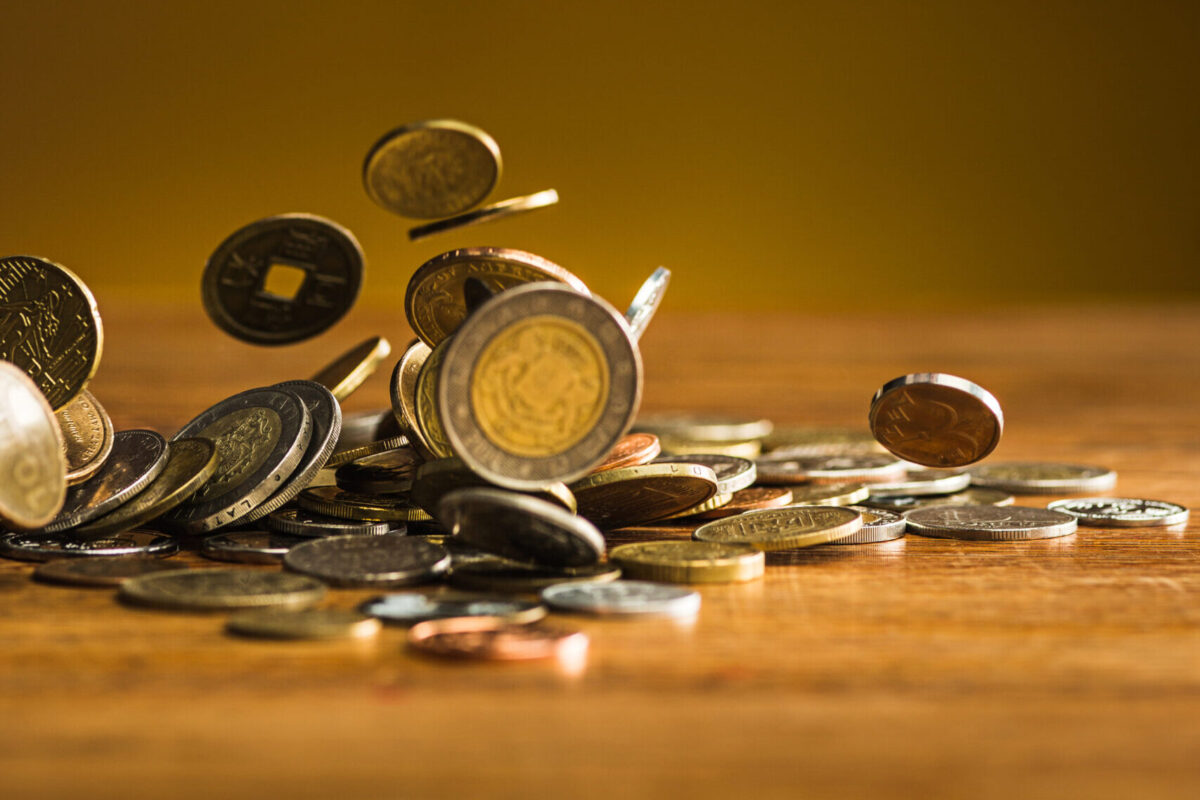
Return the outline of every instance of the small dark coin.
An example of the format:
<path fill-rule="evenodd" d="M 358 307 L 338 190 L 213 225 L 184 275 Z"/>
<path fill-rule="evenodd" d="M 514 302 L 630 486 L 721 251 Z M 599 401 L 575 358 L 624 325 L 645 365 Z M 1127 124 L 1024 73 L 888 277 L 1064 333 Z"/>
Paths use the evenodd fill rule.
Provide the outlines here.
<path fill-rule="evenodd" d="M 848 537 L 830 542 L 831 545 L 836 545 L 876 543 L 894 540 L 904 537 L 907 526 L 907 522 L 902 515 L 889 511 L 856 505 L 847 507 L 861 513 L 863 520 L 862 527 L 855 533 Z"/>
<path fill-rule="evenodd" d="M 104 465 L 88 480 L 69 488 L 62 509 L 57 517 L 44 528 L 48 532 L 63 531 L 83 524 L 112 511 L 141 491 L 164 470 L 168 462 L 167 443 L 160 434 L 149 430 L 129 430 L 115 433 L 112 451 Z"/>
<path fill-rule="evenodd" d="M 347 491 L 363 493 L 393 493 L 406 492 L 411 489 L 417 468 L 424 461 L 412 447 L 402 447 L 363 457 L 337 468 L 336 475 L 337 485 Z"/>
<path fill-rule="evenodd" d="M 755 483 L 757 473 L 755 462 L 748 459 L 725 455 L 696 453 L 685 456 L 659 456 L 650 463 L 691 463 L 706 466 L 713 470 L 717 478 L 717 495 L 726 495 L 745 489 Z"/>
<path fill-rule="evenodd" d="M 93 539 L 80 539 L 64 532 L 13 533 L 0 537 L 0 557 L 25 561 L 45 561 L 67 557 L 122 556 L 168 556 L 178 551 L 178 542 L 172 537 L 151 531 L 131 531 L 108 537 Z"/>
<path fill-rule="evenodd" d="M 330 608 L 312 609 L 293 609 L 269 607 L 247 609 L 233 613 L 225 626 L 229 632 L 243 636 L 283 640 L 314 640 L 370 638 L 378 634 L 381 628 L 380 621 L 356 612 Z"/>
<path fill-rule="evenodd" d="M 391 352 L 390 342 L 384 337 L 372 336 L 355 346 L 318 372 L 311 380 L 328 389 L 339 403 L 344 402 L 378 367 Z"/>
<path fill-rule="evenodd" d="M 201 555 L 210 559 L 233 562 L 271 564 L 280 563 L 290 548 L 307 539 L 290 535 L 261 531 L 238 531 L 212 535 L 204 539 L 201 549 Z"/>
<path fill-rule="evenodd" d="M 288 569 L 313 576 L 333 586 L 358 587 L 406 586 L 437 580 L 449 568 L 450 556 L 446 549 L 421 538 L 395 534 L 380 536 L 340 536 L 306 541 L 292 548 L 284 558 L 284 564 Z"/>
<path fill-rule="evenodd" d="M 1190 513 L 1186 507 L 1165 501 L 1128 498 L 1080 498 L 1055 501 L 1048 505 L 1049 509 L 1075 515 L 1084 525 L 1113 527 L 1171 526 L 1186 523 Z"/>
<path fill-rule="evenodd" d="M 484 616 L 504 618 L 511 622 L 533 622 L 546 616 L 547 610 L 543 603 L 485 595 L 428 597 L 417 592 L 386 594 L 369 600 L 359 607 L 362 612 L 390 624 L 410 625 L 427 620 L 453 617 Z"/>
<path fill-rule="evenodd" d="M 127 579 L 150 573 L 189 569 L 188 565 L 179 561 L 135 556 L 96 556 L 87 558 L 62 558 L 45 562 L 35 569 L 33 577 L 39 581 L 76 586 L 112 588 L 118 586 Z"/>
<path fill-rule="evenodd" d="M 216 611 L 269 606 L 304 608 L 314 605 L 324 597 L 327 589 L 321 582 L 306 576 L 280 572 L 240 568 L 236 569 L 205 569 L 147 575 L 130 579 L 121 584 L 120 597 L 133 603 L 171 609 L 195 611 Z"/>
<path fill-rule="evenodd" d="M 455 563 L 449 577 L 450 584 L 455 587 L 479 591 L 510 593 L 536 594 L 546 587 L 565 582 L 607 582 L 617 580 L 621 575 L 620 569 L 608 563 L 600 563 L 585 567 L 554 569 L 523 565 L 493 557 L 486 560 L 459 561 Z"/>
<path fill-rule="evenodd" d="M 993 489 L 971 487 L 963 491 L 948 495 L 923 496 L 909 495 L 899 495 L 884 497 L 872 497 L 862 500 L 858 505 L 902 513 L 912 509 L 940 505 L 987 505 L 1006 506 L 1014 504 L 1014 497 L 1009 493 Z"/>
<path fill-rule="evenodd" d="M 380 535 L 392 532 L 404 532 L 404 523 L 377 522 L 341 519 L 298 508 L 286 508 L 274 512 L 264 520 L 265 527 L 275 532 L 309 538 L 317 538 L 341 535 Z"/>
<path fill-rule="evenodd" d="M 495 202 L 469 212 L 409 229 L 408 236 L 410 241 L 415 241 L 437 233 L 518 215 L 557 204 L 559 200 L 558 192 L 552 188 L 528 195 Z"/>
<path fill-rule="evenodd" d="M 963 505 L 965 506 L 936 506 L 917 509 L 907 512 L 908 530 L 921 536 L 983 541 L 1014 541 L 1053 538 L 1076 533 L 1077 519 L 1070 514 L 1044 509 L 1015 506 L 1004 507 Z"/>

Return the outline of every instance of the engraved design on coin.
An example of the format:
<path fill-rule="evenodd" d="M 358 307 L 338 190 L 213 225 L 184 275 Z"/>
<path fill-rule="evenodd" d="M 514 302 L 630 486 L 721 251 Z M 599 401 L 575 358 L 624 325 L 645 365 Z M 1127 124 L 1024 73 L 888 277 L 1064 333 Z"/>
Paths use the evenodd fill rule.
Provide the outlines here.
<path fill-rule="evenodd" d="M 1003 417 L 998 401 L 982 387 L 959 377 L 938 373 L 918 373 L 897 378 L 882 386 L 872 400 L 869 416 L 872 432 L 880 443 L 900 458 L 930 467 L 959 467 L 978 461 L 990 453 L 998 443 L 1003 429 Z"/>
<path fill-rule="evenodd" d="M 66 463 L 61 430 L 48 403 L 31 379 L 17 366 L 0 360 L 0 521 L 21 528 L 36 528 L 51 521 L 63 506 L 66 490 Z"/>
<path fill-rule="evenodd" d="M 1118 527 L 1171 526 L 1186 523 L 1189 517 L 1189 511 L 1186 507 L 1165 501 L 1128 498 L 1081 498 L 1055 501 L 1047 505 L 1049 509 L 1074 515 L 1085 525 Z"/>
<path fill-rule="evenodd" d="M 163 471 L 168 461 L 168 446 L 162 436 L 154 430 L 124 430 L 115 434 L 112 453 L 100 470 L 91 478 L 70 488 L 58 516 L 46 526 L 46 531 L 60 531 L 75 527 L 110 512 L 141 491 Z"/>
<path fill-rule="evenodd" d="M 101 467 L 113 448 L 114 430 L 109 416 L 88 391 L 84 390 L 72 401 L 56 413 L 57 421 L 62 432 L 68 472 L 67 477 L 68 483 L 77 483 L 87 479 Z"/>
<path fill-rule="evenodd" d="M 937 506 L 915 509 L 905 514 L 910 532 L 924 536 L 995 541 L 1053 538 L 1076 533 L 1077 519 L 1069 514 L 1050 510 L 1017 506 L 964 506 Z"/>
<path fill-rule="evenodd" d="M 261 467 L 278 441 L 282 431 L 282 421 L 274 410 L 263 407 L 249 407 L 219 418 L 196 435 L 214 442 L 218 451 L 218 465 L 213 477 L 193 496 L 192 503 L 203 502 L 224 493 L 230 488 L 239 484 Z"/>

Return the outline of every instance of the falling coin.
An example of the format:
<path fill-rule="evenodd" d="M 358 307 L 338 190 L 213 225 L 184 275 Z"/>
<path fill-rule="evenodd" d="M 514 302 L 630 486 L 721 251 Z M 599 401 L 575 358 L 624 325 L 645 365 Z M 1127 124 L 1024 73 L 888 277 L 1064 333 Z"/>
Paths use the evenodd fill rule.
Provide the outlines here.
<path fill-rule="evenodd" d="M 55 518 L 62 509 L 67 490 L 67 463 L 63 445 L 63 434 L 50 406 L 31 378 L 15 365 L 0 361 L 0 445 L 0 521 L 17 528 L 30 529 L 42 527 Z"/>
<path fill-rule="evenodd" d="M 410 229 L 408 235 L 410 241 L 416 241 L 435 234 L 476 224 L 503 219 L 558 204 L 559 196 L 556 190 L 550 189 L 523 196 L 493 203 L 475 210 Z"/>
<path fill-rule="evenodd" d="M 387 339 L 379 336 L 372 336 L 340 356 L 315 375 L 311 380 L 327 388 L 340 403 L 352 394 L 378 367 L 391 352 L 391 346 Z"/>
<path fill-rule="evenodd" d="M 991 453 L 999 442 L 1003 429 L 1003 414 L 998 401 L 990 392 L 965 379 L 942 373 L 917 373 L 899 377 L 884 384 L 873 397 L 869 413 L 870 430 L 881 444 L 901 459 L 930 467 L 943 468 L 961 467 L 978 461 Z"/>

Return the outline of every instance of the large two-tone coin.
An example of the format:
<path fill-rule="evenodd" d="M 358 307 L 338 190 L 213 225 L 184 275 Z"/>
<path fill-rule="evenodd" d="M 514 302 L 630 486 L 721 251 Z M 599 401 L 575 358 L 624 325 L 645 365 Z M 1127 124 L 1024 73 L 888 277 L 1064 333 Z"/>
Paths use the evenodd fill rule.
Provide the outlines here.
<path fill-rule="evenodd" d="M 1116 485 L 1117 473 L 1104 467 L 1080 465 L 1033 462 L 996 462 L 979 465 L 969 470 L 973 486 L 985 487 L 1020 494 L 1047 494 L 1097 492 L 1107 491 Z"/>
<path fill-rule="evenodd" d="M 63 435 L 65 456 L 67 461 L 67 482 L 72 485 L 88 479 L 98 471 L 110 455 L 114 442 L 114 429 L 111 419 L 105 410 L 88 391 L 84 390 L 75 399 L 58 411 L 55 415 Z"/>
<path fill-rule="evenodd" d="M 1055 501 L 1048 505 L 1049 509 L 1070 514 L 1086 525 L 1108 527 L 1138 527 L 1182 525 L 1189 519 L 1189 511 L 1186 507 L 1165 501 L 1129 498 L 1081 498 Z"/>
<path fill-rule="evenodd" d="M 784 508 L 750 512 L 734 517 L 726 518 L 703 524 L 692 533 L 695 540 L 708 542 L 746 544 L 765 551 L 801 548 L 825 544 L 849 537 L 862 528 L 863 518 L 859 512 L 848 508 L 827 506 L 792 506 Z"/>
<path fill-rule="evenodd" d="M 991 393 L 966 379 L 942 373 L 916 373 L 898 377 L 884 384 L 873 397 L 869 413 L 869 423 L 875 438 L 892 453 L 907 461 L 935 468 L 961 467 L 978 461 L 991 453 L 999 442 L 1003 429 L 1003 414 L 999 403 Z"/>
<path fill-rule="evenodd" d="M 1070 514 L 1044 509 L 1015 506 L 965 506 L 936 506 L 916 509 L 905 514 L 909 531 L 922 536 L 982 541 L 1015 541 L 1054 538 L 1076 533 L 1077 523 L 1076 517 Z"/>
<path fill-rule="evenodd" d="M 79 526 L 105 515 L 121 506 L 144 489 L 163 472 L 168 462 L 168 446 L 163 437 L 155 431 L 138 429 L 116 432 L 113 450 L 101 469 L 86 481 L 71 487 L 68 491 L 60 513 L 45 529 L 50 532 L 62 531 Z"/>
<path fill-rule="evenodd" d="M 23 529 L 39 528 L 54 519 L 62 507 L 67 489 L 67 464 L 63 446 L 63 435 L 54 414 L 41 391 L 24 371 L 11 363 L 0 361 L 0 523 Z"/>

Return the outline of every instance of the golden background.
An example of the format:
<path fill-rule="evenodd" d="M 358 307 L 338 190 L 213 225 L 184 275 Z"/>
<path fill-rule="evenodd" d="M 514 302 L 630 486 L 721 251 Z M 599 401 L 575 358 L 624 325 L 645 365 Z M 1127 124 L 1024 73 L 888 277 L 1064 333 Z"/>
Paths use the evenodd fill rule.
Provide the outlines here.
<path fill-rule="evenodd" d="M 355 231 L 369 258 L 361 303 L 399 305 L 408 276 L 425 258 L 460 245 L 499 245 L 526 248 L 561 263 L 622 309 L 645 276 L 660 263 L 675 271 L 667 308 L 859 309 L 975 303 L 1200 296 L 1197 172 L 1200 4 L 1163 2 L 829 3 L 691 3 L 432 2 L 236 2 L 8 3 L 0 14 L 1 251 L 46 256 L 79 272 L 103 300 L 127 294 L 199 303 L 199 276 L 207 255 L 232 230 L 262 216 L 299 210 L 328 216 Z M 408 120 L 456 117 L 489 130 L 503 149 L 506 171 L 492 200 L 556 187 L 561 205 L 525 217 L 407 243 L 408 222 L 374 206 L 361 188 L 360 164 L 369 146 L 385 131 Z"/>

